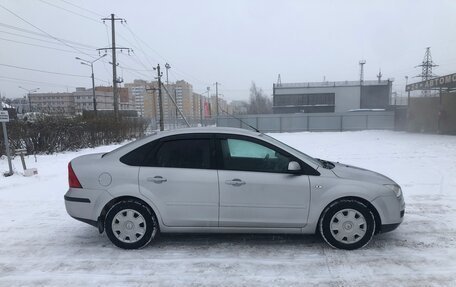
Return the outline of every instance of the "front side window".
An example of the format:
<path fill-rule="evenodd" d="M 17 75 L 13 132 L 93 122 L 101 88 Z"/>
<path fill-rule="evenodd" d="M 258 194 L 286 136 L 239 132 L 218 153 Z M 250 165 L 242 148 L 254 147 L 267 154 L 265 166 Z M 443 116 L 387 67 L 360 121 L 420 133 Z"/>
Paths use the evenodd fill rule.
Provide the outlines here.
<path fill-rule="evenodd" d="M 222 157 L 223 168 L 229 170 L 237 170 L 250 171 L 267 172 L 286 173 L 288 170 L 288 163 L 291 161 L 289 157 L 276 150 L 272 149 L 267 146 L 251 141 L 239 139 L 221 139 Z"/>
<path fill-rule="evenodd" d="M 256 158 L 260 158 L 262 159 L 267 158 L 276 157 L 274 150 L 271 149 L 256 143 L 243 140 L 233 139 L 227 139 L 227 143 L 229 152 L 231 157 Z"/>
<path fill-rule="evenodd" d="M 163 142 L 158 148 L 155 154 L 154 166 L 160 167 L 181 168 L 186 168 L 209 169 L 210 165 L 211 152 L 209 139 L 180 139 L 178 140 L 172 140 Z"/>

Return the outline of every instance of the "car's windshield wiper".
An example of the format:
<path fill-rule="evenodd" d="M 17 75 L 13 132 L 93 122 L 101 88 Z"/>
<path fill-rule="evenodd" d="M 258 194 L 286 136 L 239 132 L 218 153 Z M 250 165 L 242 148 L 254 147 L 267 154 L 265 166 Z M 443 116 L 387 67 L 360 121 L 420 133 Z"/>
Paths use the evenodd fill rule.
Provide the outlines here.
<path fill-rule="evenodd" d="M 323 168 L 327 169 L 331 169 L 335 167 L 335 166 L 332 162 L 320 159 L 316 159 L 321 163 L 322 163 Z"/>

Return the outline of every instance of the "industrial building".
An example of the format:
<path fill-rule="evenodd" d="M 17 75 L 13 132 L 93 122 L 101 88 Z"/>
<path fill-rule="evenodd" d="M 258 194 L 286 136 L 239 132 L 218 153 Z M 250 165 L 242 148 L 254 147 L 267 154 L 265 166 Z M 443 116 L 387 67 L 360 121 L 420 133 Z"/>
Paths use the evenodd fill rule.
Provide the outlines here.
<path fill-rule="evenodd" d="M 278 83 L 273 85 L 273 113 L 281 114 L 284 113 L 332 113 L 347 112 L 352 110 L 365 109 L 386 109 L 390 104 L 392 85 L 392 80 L 377 80 L 375 81 L 349 81 L 329 82 L 289 83 Z"/>

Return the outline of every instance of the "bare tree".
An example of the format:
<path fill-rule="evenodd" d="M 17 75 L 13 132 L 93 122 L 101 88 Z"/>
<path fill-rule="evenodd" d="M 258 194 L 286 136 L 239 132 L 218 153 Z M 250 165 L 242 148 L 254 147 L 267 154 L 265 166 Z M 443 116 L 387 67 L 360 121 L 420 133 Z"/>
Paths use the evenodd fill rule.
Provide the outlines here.
<path fill-rule="evenodd" d="M 250 90 L 250 98 L 248 108 L 248 113 L 251 114 L 267 114 L 272 113 L 272 102 L 270 98 L 265 94 L 261 88 L 258 88 L 254 82 L 253 81 Z"/>

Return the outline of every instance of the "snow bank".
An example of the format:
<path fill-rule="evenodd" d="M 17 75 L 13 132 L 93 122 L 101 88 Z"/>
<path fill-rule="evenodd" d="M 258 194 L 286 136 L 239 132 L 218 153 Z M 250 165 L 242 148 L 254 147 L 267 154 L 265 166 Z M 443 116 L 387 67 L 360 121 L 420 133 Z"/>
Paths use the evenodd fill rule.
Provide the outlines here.
<path fill-rule="evenodd" d="M 383 173 L 402 185 L 406 202 L 406 214 L 404 222 L 396 231 L 376 236 L 365 249 L 353 251 L 333 250 L 316 236 L 264 235 L 167 235 L 143 250 L 125 251 L 114 247 L 104 234 L 100 235 L 95 228 L 74 220 L 67 215 L 64 207 L 63 196 L 67 188 L 67 162 L 78 155 L 113 150 L 116 145 L 54 155 L 27 158 L 28 167 L 38 167 L 38 176 L 26 178 L 19 174 L 22 168 L 18 157 L 13 161 L 16 175 L 6 178 L 0 176 L 0 286 L 91 286 L 96 285 L 125 286 L 202 286 L 386 286 L 456 286 L 456 137 L 435 135 L 410 134 L 387 131 L 364 131 L 359 132 L 302 133 L 272 134 L 276 138 L 313 156 L 355 165 Z M 7 159 L 1 159 L 0 171 L 7 171 Z"/>

